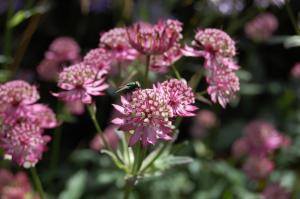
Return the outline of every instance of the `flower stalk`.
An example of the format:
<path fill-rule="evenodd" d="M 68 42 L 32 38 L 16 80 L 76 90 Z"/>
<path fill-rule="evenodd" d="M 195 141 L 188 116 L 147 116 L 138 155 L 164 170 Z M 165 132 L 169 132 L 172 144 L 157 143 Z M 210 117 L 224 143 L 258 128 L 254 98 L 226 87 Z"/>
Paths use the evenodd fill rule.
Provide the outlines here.
<path fill-rule="evenodd" d="M 41 199 L 46 199 L 46 198 L 43 188 L 42 184 L 38 175 L 35 167 L 31 168 L 30 171 L 32 176 L 33 182 L 38 193 Z"/>

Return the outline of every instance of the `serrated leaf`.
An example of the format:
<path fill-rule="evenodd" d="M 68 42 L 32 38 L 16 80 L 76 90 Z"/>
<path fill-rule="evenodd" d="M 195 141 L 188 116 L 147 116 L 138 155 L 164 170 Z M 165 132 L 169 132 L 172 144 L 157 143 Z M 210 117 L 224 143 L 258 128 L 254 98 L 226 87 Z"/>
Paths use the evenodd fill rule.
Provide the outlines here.
<path fill-rule="evenodd" d="M 84 192 L 87 181 L 88 174 L 86 171 L 82 170 L 80 171 L 79 171 L 75 174 L 68 180 L 66 189 L 60 194 L 58 198 L 61 199 L 80 199 L 82 196 Z"/>

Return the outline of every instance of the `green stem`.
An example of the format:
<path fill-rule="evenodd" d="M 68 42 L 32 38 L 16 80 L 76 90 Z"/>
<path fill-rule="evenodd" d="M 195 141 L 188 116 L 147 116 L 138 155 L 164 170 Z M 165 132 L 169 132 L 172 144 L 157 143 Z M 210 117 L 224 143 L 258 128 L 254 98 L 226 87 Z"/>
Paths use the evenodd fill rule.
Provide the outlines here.
<path fill-rule="evenodd" d="M 59 157 L 60 146 L 61 140 L 61 127 L 57 127 L 54 131 L 54 136 L 52 146 L 52 151 L 51 156 L 50 167 L 53 171 L 54 170 L 58 163 Z"/>
<path fill-rule="evenodd" d="M 148 164 L 149 165 L 147 165 L 141 170 L 141 174 L 142 174 L 156 161 L 163 153 L 167 148 L 168 146 L 168 144 L 164 143 L 160 150 L 159 151 L 156 155 Z"/>
<path fill-rule="evenodd" d="M 175 74 L 177 79 L 182 79 L 180 74 L 176 68 L 174 64 L 171 65 L 173 71 Z"/>
<path fill-rule="evenodd" d="M 105 148 L 111 150 L 112 152 L 111 148 L 108 143 L 104 135 L 103 136 L 103 132 L 100 126 L 100 125 L 97 120 L 96 117 L 95 111 L 93 109 L 92 105 L 87 105 L 87 108 L 90 116 L 97 131 L 97 132 L 101 138 L 104 144 Z"/>
<path fill-rule="evenodd" d="M 40 179 L 38 175 L 35 167 L 31 168 L 30 170 L 33 180 L 33 184 L 34 182 L 35 187 L 38 192 L 41 199 L 46 199 L 45 195 Z"/>
<path fill-rule="evenodd" d="M 124 195 L 123 199 L 129 199 L 130 194 L 132 189 L 131 188 L 129 185 L 125 185 L 124 191 Z"/>
<path fill-rule="evenodd" d="M 286 9 L 291 22 L 297 34 L 300 35 L 300 30 L 297 24 L 297 22 L 291 8 L 290 1 L 291 0 L 287 0 L 286 5 Z"/>
<path fill-rule="evenodd" d="M 147 87 L 148 85 L 148 77 L 150 65 L 151 55 L 146 55 L 146 64 L 145 68 L 144 81 L 144 86 Z"/>

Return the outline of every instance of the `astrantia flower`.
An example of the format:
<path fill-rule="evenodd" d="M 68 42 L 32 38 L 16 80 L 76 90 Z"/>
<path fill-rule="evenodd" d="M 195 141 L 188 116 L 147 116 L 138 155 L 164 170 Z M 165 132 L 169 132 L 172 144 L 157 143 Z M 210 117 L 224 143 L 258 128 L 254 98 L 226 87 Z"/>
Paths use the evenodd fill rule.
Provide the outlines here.
<path fill-rule="evenodd" d="M 117 150 L 119 138 L 116 132 L 117 126 L 115 125 L 110 125 L 104 130 L 103 135 L 111 148 L 115 150 L 116 148 Z M 104 142 L 103 141 L 100 135 L 98 133 L 93 139 L 90 144 L 90 147 L 94 150 L 98 151 L 104 148 L 105 148 Z"/>
<path fill-rule="evenodd" d="M 65 101 L 80 101 L 85 104 L 89 104 L 92 103 L 92 96 L 99 96 L 104 95 L 104 90 L 108 88 L 108 86 L 105 82 L 104 83 L 105 79 L 104 75 L 108 72 L 104 70 L 100 70 L 95 67 L 81 63 L 79 63 L 64 69 L 59 75 L 58 86 L 67 91 L 63 91 L 58 93 L 54 93 L 53 95 L 62 99 Z"/>
<path fill-rule="evenodd" d="M 280 133 L 273 125 L 267 122 L 258 120 L 250 123 L 246 126 L 244 132 L 244 136 L 243 138 L 247 147 L 248 153 L 252 155 L 259 156 L 265 156 L 269 154 L 275 150 L 282 147 L 287 146 L 290 142 L 289 138 Z"/>
<path fill-rule="evenodd" d="M 272 172 L 274 168 L 274 163 L 268 159 L 264 157 L 256 157 L 252 156 L 254 157 L 249 157 L 245 163 L 244 162 L 243 169 L 244 171 L 248 177 L 254 180 L 257 180 L 265 178 L 269 176 Z"/>
<path fill-rule="evenodd" d="M 127 33 L 125 28 L 114 28 L 102 34 L 100 38 L 99 47 L 102 48 L 106 49 L 108 51 L 112 54 L 113 59 L 115 59 L 118 61 L 132 60 L 136 59 L 139 54 L 137 50 L 132 47 L 129 42 Z"/>
<path fill-rule="evenodd" d="M 42 128 L 54 128 L 58 126 L 58 122 L 57 121 L 54 113 L 50 108 L 45 105 L 41 104 L 35 104 L 33 105 L 27 106 L 25 111 L 26 117 L 27 120 L 37 125 Z"/>
<path fill-rule="evenodd" d="M 217 120 L 216 116 L 213 111 L 207 110 L 201 110 L 197 113 L 196 117 L 193 118 L 193 123 L 190 130 L 191 135 L 195 138 L 199 138 L 200 139 L 206 136 L 209 130 L 217 125 Z"/>
<path fill-rule="evenodd" d="M 165 52 L 171 48 L 173 46 L 177 39 L 178 35 L 174 28 L 172 28 L 173 26 L 169 27 L 165 21 L 159 21 L 157 24 L 153 25 L 142 22 L 139 22 L 134 24 L 130 27 L 127 28 L 127 30 L 129 41 L 132 46 L 133 47 L 141 53 L 144 54 L 148 55 L 157 54 L 161 54 Z"/>
<path fill-rule="evenodd" d="M 37 67 L 37 71 L 39 78 L 45 81 L 51 81 L 49 82 L 55 81 L 57 80 L 59 72 L 62 68 L 62 66 L 60 62 L 54 60 L 50 60 L 44 59 Z"/>
<path fill-rule="evenodd" d="M 252 40 L 263 41 L 269 39 L 276 30 L 277 30 L 278 26 L 278 21 L 276 17 L 273 14 L 269 13 L 264 13 L 259 15 L 252 20 L 246 24 L 245 28 L 245 32 L 249 38 L 254 39 Z"/>
<path fill-rule="evenodd" d="M 42 157 L 43 152 L 46 150 L 46 144 L 50 141 L 50 137 L 42 134 L 42 129 L 35 124 L 28 122 L 22 122 L 12 126 L 5 126 L 4 124 L 0 130 L 0 147 L 4 150 L 5 158 L 7 159 L 11 159 L 19 165 L 26 168 L 33 167 Z"/>
<path fill-rule="evenodd" d="M 110 68 L 111 62 L 114 57 L 108 51 L 103 48 L 96 48 L 98 49 L 93 49 L 91 50 L 85 55 L 84 60 L 83 62 L 87 65 L 93 66 L 99 69 L 100 70 L 109 70 Z"/>
<path fill-rule="evenodd" d="M 84 113 L 85 107 L 83 103 L 81 101 L 77 100 L 78 101 L 66 101 L 65 104 L 66 109 L 71 113 L 76 115 L 80 115 Z"/>
<path fill-rule="evenodd" d="M 298 63 L 296 63 L 293 67 L 291 71 L 291 76 L 296 79 L 300 79 L 300 62 Z"/>
<path fill-rule="evenodd" d="M 20 80 L 15 80 L 0 85 L 0 116 L 4 116 L 4 121 L 8 123 L 14 123 L 24 112 L 24 108 L 28 105 L 35 103 L 40 97 L 38 92 L 35 86 L 30 86 L 27 82 Z"/>
<path fill-rule="evenodd" d="M 291 193 L 283 187 L 281 186 L 277 183 L 274 183 L 267 186 L 262 193 L 262 198 L 265 199 L 290 199 L 291 197 Z"/>
<path fill-rule="evenodd" d="M 120 127 L 123 131 L 132 133 L 129 143 L 131 145 L 133 145 L 141 139 L 143 146 L 150 144 L 156 144 L 157 139 L 170 140 L 171 138 L 171 134 L 174 128 L 170 120 L 171 117 L 173 117 L 173 113 L 172 109 L 168 104 L 168 99 L 160 88 L 154 88 L 152 89 L 140 89 L 133 92 L 130 97 L 127 98 L 121 97 L 122 106 L 114 105 L 115 109 L 119 111 L 123 115 L 118 118 L 115 118 L 112 122 Z"/>
<path fill-rule="evenodd" d="M 49 60 L 64 61 L 71 61 L 78 60 L 80 57 L 80 48 L 76 41 L 69 37 L 58 37 L 52 42 L 48 50 L 45 55 L 45 58 Z"/>
<path fill-rule="evenodd" d="M 195 103 L 195 96 L 193 92 L 191 87 L 188 86 L 185 80 L 172 79 L 162 83 L 161 85 L 166 94 L 168 98 L 168 103 L 172 108 L 174 117 L 175 116 L 184 116 L 182 117 L 189 116 L 193 116 L 195 115 L 193 112 L 198 109 L 196 108 L 198 107 L 191 105 Z"/>
<path fill-rule="evenodd" d="M 235 73 L 230 70 L 225 68 L 226 69 L 219 68 L 218 70 L 212 71 L 211 72 L 207 78 L 207 83 L 208 81 L 209 86 L 207 89 L 208 94 L 210 95 L 211 99 L 214 103 L 218 103 L 224 108 L 225 108 L 228 102 L 234 97 L 236 93 L 240 88 L 239 84 L 239 80 Z"/>

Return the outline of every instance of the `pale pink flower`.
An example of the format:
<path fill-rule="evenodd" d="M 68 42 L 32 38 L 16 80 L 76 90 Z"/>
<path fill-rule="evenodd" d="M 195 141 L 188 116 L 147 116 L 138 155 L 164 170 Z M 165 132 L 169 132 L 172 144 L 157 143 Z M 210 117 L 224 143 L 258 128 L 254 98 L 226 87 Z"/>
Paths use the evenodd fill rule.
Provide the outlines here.
<path fill-rule="evenodd" d="M 291 76 L 296 79 L 300 79 L 300 62 L 296 63 L 293 67 L 291 71 Z"/>
<path fill-rule="evenodd" d="M 62 63 L 55 60 L 51 60 L 45 59 L 37 66 L 37 72 L 39 76 L 39 78 L 45 81 L 53 82 L 57 80 L 58 76 L 59 73 L 62 68 Z"/>
<path fill-rule="evenodd" d="M 176 30 L 171 26 L 169 27 L 167 23 L 164 21 L 159 21 L 157 24 L 153 25 L 147 23 L 141 22 L 136 23 L 131 26 L 127 28 L 127 30 L 129 41 L 132 47 L 139 51 L 140 53 L 148 55 L 159 54 L 161 54 L 167 51 L 173 46 L 176 41 L 178 36 Z"/>
<path fill-rule="evenodd" d="M 14 175 L 8 171 L 3 169 L 1 170 L 0 171 L 0 198 L 3 199 L 24 199 L 28 198 L 33 199 L 39 199 L 39 196 L 34 194 L 28 176 L 23 172 L 19 172 Z"/>
<path fill-rule="evenodd" d="M 38 92 L 35 86 L 32 86 L 26 82 L 21 80 L 14 80 L 0 85 L 0 114 L 3 118 L 6 123 L 13 123 L 20 117 L 24 114 L 24 110 L 26 106 L 35 103 L 40 97 Z"/>
<path fill-rule="evenodd" d="M 121 97 L 122 106 L 114 105 L 114 108 L 123 115 L 118 118 L 116 118 L 111 122 L 121 127 L 120 128 L 124 131 L 132 134 L 129 141 L 129 144 L 132 145 L 141 140 L 144 147 L 150 144 L 155 144 L 158 139 L 171 140 L 171 134 L 174 128 L 170 119 L 173 115 L 172 108 L 168 104 L 168 99 L 165 95 L 163 91 L 159 88 L 154 87 L 153 89 L 140 89 L 135 91 L 126 99 L 125 97 Z"/>
<path fill-rule="evenodd" d="M 112 60 L 116 58 L 112 56 L 112 54 L 103 48 L 97 48 L 91 50 L 85 55 L 84 60 L 84 64 L 96 67 L 97 68 L 100 70 L 106 70 L 108 71 L 110 69 Z"/>
<path fill-rule="evenodd" d="M 274 168 L 274 163 L 270 160 L 264 157 L 260 157 L 250 156 L 246 161 L 243 166 L 243 169 L 247 176 L 253 180 L 256 180 L 263 179 L 269 176 L 272 172 Z"/>
<path fill-rule="evenodd" d="M 207 83 L 208 81 L 209 86 L 207 89 L 208 94 L 210 95 L 211 99 L 214 103 L 218 103 L 224 108 L 226 107 L 227 103 L 229 103 L 231 99 L 235 97 L 236 93 L 240 90 L 239 78 L 230 69 L 224 68 L 219 68 L 216 70 L 210 71 L 210 73 L 207 78 Z"/>
<path fill-rule="evenodd" d="M 42 129 L 38 126 L 32 123 L 26 122 L 21 122 L 13 126 L 9 126 L 3 125 L 0 130 L 0 146 L 4 151 L 4 156 L 6 159 L 10 159 L 17 163 L 17 164 L 26 168 L 34 167 L 36 164 L 42 157 L 43 152 L 46 150 L 46 144 L 50 141 L 51 137 L 42 134 Z"/>
<path fill-rule="evenodd" d="M 85 108 L 84 104 L 80 101 L 79 100 L 77 101 L 66 101 L 65 104 L 67 110 L 71 113 L 76 115 L 80 115 L 84 113 L 85 109 Z"/>
<path fill-rule="evenodd" d="M 69 37 L 58 37 L 52 42 L 48 50 L 45 55 L 45 58 L 48 60 L 53 60 L 61 62 L 62 61 L 68 61 L 72 62 L 75 60 L 81 59 L 80 58 L 80 48 L 76 41 Z"/>
<path fill-rule="evenodd" d="M 95 67 L 81 63 L 79 63 L 64 69 L 59 75 L 58 86 L 67 91 L 63 91 L 58 93 L 53 93 L 53 95 L 65 101 L 80 101 L 85 104 L 89 104 L 92 103 L 92 96 L 99 96 L 104 95 L 104 90 L 108 88 L 108 84 L 105 83 L 105 76 L 108 72 L 105 70 L 100 70 Z"/>
<path fill-rule="evenodd" d="M 276 17 L 273 14 L 269 13 L 264 13 L 257 16 L 252 20 L 248 22 L 245 26 L 245 32 L 248 37 L 254 40 L 259 41 L 264 41 L 270 38 L 275 31 L 277 30 L 278 26 L 278 21 Z"/>
<path fill-rule="evenodd" d="M 114 150 L 116 150 L 118 146 L 119 138 L 116 132 L 117 126 L 115 125 L 111 125 L 104 129 L 103 135 L 111 148 Z M 105 148 L 104 142 L 103 141 L 100 135 L 96 135 L 93 139 L 90 144 L 90 148 L 91 148 L 94 150 L 98 151 Z"/>
<path fill-rule="evenodd" d="M 290 139 L 279 132 L 273 125 L 269 123 L 264 121 L 257 120 L 250 123 L 245 127 L 244 132 L 244 137 L 241 139 L 245 139 L 246 145 L 248 149 L 248 153 L 252 155 L 259 156 L 265 156 L 271 153 L 275 150 L 285 146 L 289 145 L 290 141 Z"/>
<path fill-rule="evenodd" d="M 283 187 L 281 186 L 277 183 L 273 183 L 273 184 L 268 185 L 264 190 L 261 195 L 262 195 L 263 199 L 291 199 L 291 193 Z"/>
<path fill-rule="evenodd" d="M 113 58 L 120 62 L 128 60 L 135 60 L 139 55 L 138 51 L 131 46 L 129 42 L 128 37 L 126 30 L 126 28 L 114 28 L 102 34 L 100 38 L 99 47 L 105 49 L 112 54 Z"/>
<path fill-rule="evenodd" d="M 193 119 L 193 123 L 190 130 L 191 135 L 195 138 L 200 138 L 200 139 L 206 136 L 209 130 L 217 125 L 217 118 L 214 112 L 213 112 L 209 110 L 200 110 Z"/>
<path fill-rule="evenodd" d="M 168 103 L 172 108 L 174 117 L 175 116 L 182 116 L 184 117 L 189 116 L 193 116 L 195 115 L 194 111 L 198 109 L 196 108 L 198 107 L 191 105 L 195 103 L 195 96 L 193 92 L 191 87 L 188 86 L 186 81 L 182 79 L 183 80 L 173 79 L 169 79 L 171 80 L 164 81 L 161 85 L 165 93 L 168 98 Z"/>
<path fill-rule="evenodd" d="M 237 140 L 236 140 L 233 145 L 232 147 L 232 151 L 233 155 L 235 158 L 239 158 L 243 156 L 248 154 L 249 152 L 248 143 L 247 145 L 247 140 L 245 138 L 241 138 Z"/>
<path fill-rule="evenodd" d="M 187 56 L 202 56 L 206 58 L 207 59 L 215 59 L 213 58 L 217 56 L 226 57 L 234 57 L 236 54 L 235 42 L 234 41 L 228 34 L 221 30 L 217 29 L 207 28 L 208 29 L 199 30 L 197 31 L 194 39 L 192 42 L 192 48 L 187 46 L 183 50 L 184 55 Z"/>
<path fill-rule="evenodd" d="M 34 123 L 40 127 L 43 128 L 54 128 L 58 126 L 58 122 L 56 119 L 55 113 L 48 107 L 46 105 L 40 104 L 33 104 L 35 105 L 31 105 L 27 106 L 24 114 L 26 115 L 26 119 L 30 122 Z"/>

